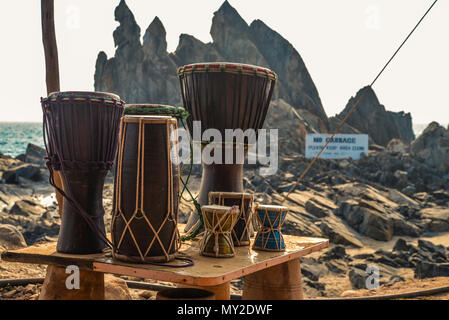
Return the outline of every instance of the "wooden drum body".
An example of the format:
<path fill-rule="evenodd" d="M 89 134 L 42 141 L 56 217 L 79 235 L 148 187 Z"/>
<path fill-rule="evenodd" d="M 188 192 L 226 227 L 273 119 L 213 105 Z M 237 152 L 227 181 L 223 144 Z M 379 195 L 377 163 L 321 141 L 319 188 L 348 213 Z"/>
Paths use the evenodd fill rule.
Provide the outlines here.
<path fill-rule="evenodd" d="M 194 121 L 201 121 L 201 137 L 206 129 L 215 129 L 220 132 L 223 140 L 226 138 L 225 129 L 240 129 L 244 132 L 248 129 L 258 130 L 262 128 L 273 92 L 277 77 L 275 73 L 267 69 L 249 65 L 228 63 L 205 63 L 189 65 L 179 68 L 178 73 L 180 80 L 184 106 L 191 115 L 187 121 L 191 134 L 193 135 Z M 204 205 L 208 204 L 208 195 L 210 191 L 237 192 L 243 192 L 243 163 L 235 162 L 228 164 L 223 161 L 221 163 L 203 164 L 202 180 L 198 200 L 199 204 Z M 245 156 L 248 148 L 247 141 L 226 141 L 222 141 L 221 148 L 234 148 L 234 156 L 238 146 L 244 149 Z M 187 231 L 191 229 L 198 219 L 197 215 L 191 214 L 186 227 Z M 213 142 L 204 140 L 200 137 L 201 141 L 196 141 L 204 146 Z"/>
<path fill-rule="evenodd" d="M 54 172 L 60 172 L 63 190 L 57 189 L 64 197 L 61 226 L 57 246 L 57 252 L 72 254 L 92 254 L 102 252 L 106 245 L 105 227 L 103 218 L 104 212 L 102 195 L 104 182 L 107 172 L 112 168 L 117 149 L 120 120 L 123 113 L 123 103 L 118 96 L 112 94 L 96 92 L 57 92 L 42 100 L 42 106 L 44 114 L 44 139 L 47 151 L 47 165 L 50 170 L 50 181 L 55 187 Z"/>
<path fill-rule="evenodd" d="M 212 205 L 231 206 L 229 207 L 235 206 L 240 208 L 240 213 L 237 221 L 231 233 L 232 239 L 235 246 L 245 246 L 250 245 L 251 222 L 253 211 L 253 206 L 254 196 L 248 193 L 228 192 L 209 192 L 209 204 Z"/>
<path fill-rule="evenodd" d="M 235 254 L 234 245 L 232 239 L 231 232 L 239 216 L 239 209 L 236 207 L 230 207 L 215 205 L 209 205 L 207 206 L 202 206 L 202 214 L 206 231 L 200 243 L 200 253 L 203 255 L 218 258 L 222 258 L 233 257 Z"/>
<path fill-rule="evenodd" d="M 179 177 L 179 166 L 177 144 L 177 120 L 171 117 L 155 116 L 123 116 L 121 124 L 121 128 L 117 167 L 115 179 L 114 202 L 114 209 L 111 230 L 111 235 L 114 246 L 113 257 L 121 260 L 136 262 L 165 262 L 173 259 L 179 248 L 179 234 L 177 228 Z"/>
<path fill-rule="evenodd" d="M 285 251 L 285 243 L 281 232 L 281 228 L 289 211 L 288 207 L 269 205 L 258 205 L 255 209 L 256 218 L 258 231 L 253 245 L 253 249 L 267 251 Z"/>

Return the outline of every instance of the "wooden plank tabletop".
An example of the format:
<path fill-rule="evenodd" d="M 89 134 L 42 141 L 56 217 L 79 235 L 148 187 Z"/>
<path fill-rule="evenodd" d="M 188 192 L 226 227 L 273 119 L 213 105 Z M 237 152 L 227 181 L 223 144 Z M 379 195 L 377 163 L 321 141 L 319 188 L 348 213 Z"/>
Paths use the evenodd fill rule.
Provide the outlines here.
<path fill-rule="evenodd" d="M 1 258 L 6 261 L 37 264 L 57 265 L 61 266 L 76 265 L 80 268 L 99 272 L 117 274 L 142 278 L 200 286 L 213 286 L 222 284 L 249 274 L 301 257 L 328 247 L 328 240 L 319 238 L 284 236 L 287 248 L 286 252 L 269 252 L 252 250 L 248 247 L 236 247 L 236 255 L 232 258 L 218 258 L 204 257 L 199 254 L 198 241 L 194 241 L 183 245 L 180 250 L 181 254 L 194 260 L 194 266 L 182 268 L 175 268 L 122 262 L 117 260 L 113 260 L 110 253 L 91 255 L 72 255 L 56 253 L 56 242 L 37 245 L 18 250 L 2 252 Z M 170 264 L 183 263 L 175 261 Z"/>

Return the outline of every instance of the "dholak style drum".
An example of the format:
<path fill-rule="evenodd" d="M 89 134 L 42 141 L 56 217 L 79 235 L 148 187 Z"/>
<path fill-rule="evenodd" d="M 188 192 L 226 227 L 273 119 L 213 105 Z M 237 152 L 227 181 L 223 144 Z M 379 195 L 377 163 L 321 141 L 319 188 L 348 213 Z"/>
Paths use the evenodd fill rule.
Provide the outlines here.
<path fill-rule="evenodd" d="M 288 207 L 271 205 L 257 205 L 254 213 L 256 217 L 258 231 L 252 248 L 257 250 L 270 251 L 285 251 L 285 244 L 281 230 L 282 226 L 289 211 Z"/>
<path fill-rule="evenodd" d="M 187 119 L 189 130 L 193 136 L 193 121 L 201 121 L 201 135 L 208 129 L 217 129 L 225 140 L 225 129 L 240 129 L 244 131 L 251 129 L 257 130 L 262 128 L 273 92 L 277 77 L 275 73 L 267 69 L 249 65 L 229 63 L 205 63 L 184 66 L 178 69 L 184 106 L 191 116 Z M 238 192 L 243 192 L 243 164 L 236 160 L 235 155 L 238 148 L 246 155 L 249 144 L 230 141 L 220 143 L 221 148 L 234 148 L 234 157 L 231 164 L 225 164 L 224 149 L 221 164 L 215 163 L 209 164 L 203 163 L 203 169 L 202 178 L 198 201 L 201 205 L 207 204 L 209 191 Z M 190 215 L 186 228 L 188 232 L 196 223 L 199 217 L 195 214 Z M 213 141 L 201 140 L 203 148 Z"/>
<path fill-rule="evenodd" d="M 179 234 L 177 228 L 179 177 L 179 166 L 177 146 L 177 141 L 171 139 L 172 134 L 176 139 L 177 120 L 171 117 L 157 116 L 127 116 L 122 117 L 117 166 L 115 179 L 114 204 L 111 232 L 112 241 L 114 246 L 113 257 L 120 260 L 135 262 L 165 262 L 173 260 L 179 248 Z"/>
<path fill-rule="evenodd" d="M 62 180 L 64 198 L 62 219 L 57 246 L 57 252 L 73 254 L 92 254 L 102 252 L 107 242 L 103 217 L 104 211 L 102 197 L 104 182 L 107 172 L 112 168 L 117 149 L 120 119 L 122 115 L 124 102 L 117 96 L 113 94 L 96 92 L 60 92 L 51 94 L 48 98 L 41 99 L 44 116 L 44 137 L 47 153 L 47 165 L 50 171 L 50 182 L 54 186 L 53 171 L 60 171 Z"/>
<path fill-rule="evenodd" d="M 240 213 L 237 221 L 231 232 L 233 242 L 235 246 L 245 246 L 250 245 L 251 222 L 253 211 L 253 206 L 254 196 L 248 193 L 228 192 L 209 192 L 209 203 L 210 205 L 235 206 L 240 208 Z"/>
<path fill-rule="evenodd" d="M 238 207 L 231 207 L 215 205 L 208 205 L 206 206 L 202 206 L 202 212 L 205 228 L 205 233 L 200 244 L 200 251 L 201 255 L 212 257 L 221 258 L 233 257 L 235 254 L 234 246 L 231 235 L 231 231 L 237 221 L 239 215 L 239 211 Z"/>

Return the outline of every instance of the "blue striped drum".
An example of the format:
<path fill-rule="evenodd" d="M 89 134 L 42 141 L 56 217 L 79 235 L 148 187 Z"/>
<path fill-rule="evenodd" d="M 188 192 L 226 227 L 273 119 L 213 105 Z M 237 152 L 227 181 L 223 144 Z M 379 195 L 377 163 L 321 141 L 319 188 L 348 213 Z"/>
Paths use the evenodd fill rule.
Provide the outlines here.
<path fill-rule="evenodd" d="M 254 213 L 256 218 L 258 231 L 252 248 L 256 250 L 271 251 L 285 251 L 285 243 L 281 231 L 282 226 L 289 211 L 288 207 L 272 205 L 257 205 Z"/>

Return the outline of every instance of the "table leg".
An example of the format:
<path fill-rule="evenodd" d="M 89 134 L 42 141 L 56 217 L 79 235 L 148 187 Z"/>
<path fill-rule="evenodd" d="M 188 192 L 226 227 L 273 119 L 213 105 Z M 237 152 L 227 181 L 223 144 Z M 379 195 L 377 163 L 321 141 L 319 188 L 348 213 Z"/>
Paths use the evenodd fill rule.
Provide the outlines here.
<path fill-rule="evenodd" d="M 243 300 L 302 300 L 303 296 L 302 279 L 299 259 L 295 259 L 273 267 L 262 270 L 246 276 L 244 281 L 243 294 Z"/>
<path fill-rule="evenodd" d="M 104 273 L 96 272 L 81 270 L 79 270 L 79 289 L 68 289 L 66 285 L 66 280 L 72 274 L 66 274 L 66 267 L 52 266 L 48 266 L 46 277 L 43 284 L 41 293 L 38 300 L 104 300 L 105 295 L 104 284 Z"/>
<path fill-rule="evenodd" d="M 217 300 L 230 300 L 230 282 L 228 282 L 220 285 L 212 286 L 203 286 L 183 285 L 181 284 L 177 287 L 181 287 L 196 288 L 203 289 L 214 293 L 216 301 Z"/>

